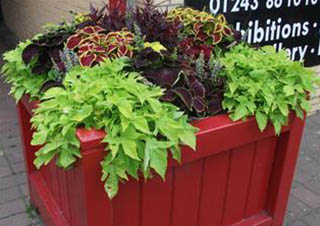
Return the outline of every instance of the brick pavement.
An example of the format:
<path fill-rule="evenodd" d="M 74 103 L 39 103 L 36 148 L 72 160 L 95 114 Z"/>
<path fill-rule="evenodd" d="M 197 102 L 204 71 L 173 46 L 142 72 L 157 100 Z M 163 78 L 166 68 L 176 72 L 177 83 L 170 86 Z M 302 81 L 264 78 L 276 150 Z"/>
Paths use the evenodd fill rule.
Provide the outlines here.
<path fill-rule="evenodd" d="M 0 80 L 0 226 L 20 226 L 43 225 L 38 216 L 34 215 L 33 219 L 27 214 L 29 205 L 25 171 L 21 150 L 21 146 L 14 100 L 7 96 L 9 87 Z M 320 113 L 312 116 L 308 117 L 304 135 L 298 164 L 289 202 L 285 226 L 320 226 Z M 12 47 L 12 37 L 4 28 L 0 26 L 0 54 L 5 50 Z"/>

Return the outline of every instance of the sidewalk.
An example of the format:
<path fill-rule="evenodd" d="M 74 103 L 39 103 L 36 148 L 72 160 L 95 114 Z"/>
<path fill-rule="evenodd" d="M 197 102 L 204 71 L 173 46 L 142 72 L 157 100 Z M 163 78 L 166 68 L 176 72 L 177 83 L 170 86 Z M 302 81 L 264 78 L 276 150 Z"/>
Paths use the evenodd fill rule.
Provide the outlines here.
<path fill-rule="evenodd" d="M 9 87 L 0 80 L 0 226 L 20 226 L 43 225 L 38 217 L 31 219 L 26 212 L 29 206 L 25 171 L 21 149 L 21 144 L 14 99 L 7 96 Z M 298 164 L 294 182 L 292 188 L 285 225 L 290 226 L 320 226 L 320 113 L 312 116 L 308 117 L 305 130 Z M 6 50 L 12 48 L 12 37 L 8 31 L 0 25 L 0 56 Z"/>

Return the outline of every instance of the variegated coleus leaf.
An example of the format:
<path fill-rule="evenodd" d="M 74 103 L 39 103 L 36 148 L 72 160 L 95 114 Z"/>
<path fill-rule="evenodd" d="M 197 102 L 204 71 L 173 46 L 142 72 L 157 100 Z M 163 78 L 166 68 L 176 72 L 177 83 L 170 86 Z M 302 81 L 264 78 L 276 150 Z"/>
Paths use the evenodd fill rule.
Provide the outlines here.
<path fill-rule="evenodd" d="M 103 61 L 107 58 L 116 58 L 124 56 L 132 57 L 133 53 L 131 45 L 133 42 L 133 34 L 127 30 L 123 30 L 118 32 L 110 32 L 107 34 L 101 33 L 105 31 L 104 29 L 98 26 L 89 26 L 82 29 L 79 29 L 75 35 L 71 36 L 68 40 L 67 44 L 67 48 L 71 49 L 76 51 L 79 57 L 80 65 L 85 67 L 86 66 L 90 67 L 98 63 Z"/>

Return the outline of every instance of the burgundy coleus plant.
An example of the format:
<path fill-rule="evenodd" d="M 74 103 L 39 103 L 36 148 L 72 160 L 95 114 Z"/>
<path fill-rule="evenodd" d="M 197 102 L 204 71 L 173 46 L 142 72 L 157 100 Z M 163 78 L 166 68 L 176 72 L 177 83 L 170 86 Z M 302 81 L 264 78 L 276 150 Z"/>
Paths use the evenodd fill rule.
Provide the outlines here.
<path fill-rule="evenodd" d="M 46 73 L 51 70 L 53 66 L 53 61 L 57 66 L 62 66 L 61 61 L 60 55 L 60 51 L 64 49 L 64 44 L 70 35 L 70 32 L 64 29 L 58 29 L 60 30 L 50 32 L 42 35 L 36 39 L 32 40 L 31 44 L 25 48 L 22 54 L 22 58 L 25 64 L 29 65 L 34 59 L 38 60 L 32 66 L 32 74 L 41 74 Z"/>
<path fill-rule="evenodd" d="M 189 61 L 181 60 L 175 60 L 165 53 L 160 54 L 154 51 L 150 48 L 147 48 L 135 54 L 133 61 L 135 67 L 135 71 L 137 70 L 142 72 L 142 74 L 148 81 L 165 89 L 165 93 L 161 98 L 162 101 L 170 102 L 181 108 L 183 110 L 191 117 L 203 117 L 216 114 L 222 111 L 222 105 L 224 85 L 224 81 L 213 79 L 207 72 L 205 78 L 200 78 L 195 76 L 194 65 L 190 65 Z"/>
<path fill-rule="evenodd" d="M 115 58 L 124 56 L 131 57 L 133 54 L 131 45 L 133 42 L 133 34 L 130 32 L 124 29 L 122 31 L 105 33 L 105 29 L 99 26 L 88 26 L 84 28 L 77 30 L 76 34 L 70 37 L 67 42 L 67 48 L 76 51 L 78 55 L 81 66 L 92 66 L 102 61 L 107 58 Z"/>
<path fill-rule="evenodd" d="M 233 31 L 228 25 L 226 19 L 223 15 L 220 15 L 215 18 L 211 17 L 210 17 L 206 19 L 199 16 L 195 18 L 200 21 L 196 22 L 198 23 L 193 24 L 193 33 L 195 37 L 195 39 L 205 43 L 210 43 L 208 44 L 216 45 L 220 43 L 223 39 L 225 37 L 233 37 Z"/>
<path fill-rule="evenodd" d="M 180 49 L 183 54 L 190 56 L 195 59 L 198 58 L 200 53 L 203 52 L 207 61 L 210 57 L 211 53 L 215 50 L 216 47 L 221 45 L 223 46 L 229 44 L 235 40 L 235 36 L 233 31 L 228 24 L 225 17 L 223 15 L 215 16 L 209 13 L 188 8 L 176 8 L 169 11 L 167 18 L 168 21 L 173 22 L 179 21 L 183 24 L 183 28 L 179 30 L 182 39 L 179 44 Z"/>
<path fill-rule="evenodd" d="M 205 81 L 206 85 L 203 84 L 204 81 L 200 81 L 199 79 L 192 75 L 187 75 L 177 68 L 165 67 L 166 66 L 147 70 L 143 73 L 146 78 L 153 83 L 165 89 L 165 94 L 161 98 L 163 101 L 170 102 L 181 108 L 183 110 L 188 113 L 189 116 L 194 117 L 203 117 L 216 114 L 222 111 L 223 89 L 224 86 L 220 87 L 222 96 L 219 94 L 210 81 Z"/>
<path fill-rule="evenodd" d="M 202 51 L 206 60 L 209 60 L 214 48 L 212 45 L 203 44 L 199 44 L 191 37 L 187 38 L 186 38 L 179 42 L 179 48 L 180 52 L 189 56 L 193 58 L 193 59 L 197 59 Z"/>

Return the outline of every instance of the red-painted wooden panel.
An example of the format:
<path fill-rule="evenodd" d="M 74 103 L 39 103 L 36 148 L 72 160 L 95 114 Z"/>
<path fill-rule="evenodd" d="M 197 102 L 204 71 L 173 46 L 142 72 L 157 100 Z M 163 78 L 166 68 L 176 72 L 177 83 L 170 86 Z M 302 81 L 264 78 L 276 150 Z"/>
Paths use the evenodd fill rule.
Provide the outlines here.
<path fill-rule="evenodd" d="M 225 203 L 223 217 L 223 221 L 222 225 L 230 225 L 235 223 L 239 221 L 244 218 L 246 204 L 249 185 L 250 177 L 252 169 L 254 153 L 255 149 L 255 143 L 254 143 L 232 150 L 231 154 L 230 167 L 228 179 L 227 192 L 225 198 Z"/>
<path fill-rule="evenodd" d="M 59 178 L 57 172 L 58 168 L 57 170 L 56 162 L 55 161 L 51 161 L 47 166 L 47 176 L 45 179 L 46 182 L 50 182 L 48 184 L 48 188 L 49 188 L 51 192 L 53 197 L 59 206 L 61 206 L 60 196 L 59 185 Z"/>
<path fill-rule="evenodd" d="M 220 154 L 208 157 L 205 161 L 203 176 L 202 190 L 201 195 L 201 202 L 199 214 L 199 226 L 216 226 L 221 225 L 222 218 L 223 214 L 223 208 L 227 182 L 229 165 L 230 152 L 225 152 Z"/>
<path fill-rule="evenodd" d="M 299 149 L 304 127 L 305 121 L 295 117 L 294 122 L 290 132 L 281 135 L 279 139 L 279 143 L 277 149 L 276 160 L 273 168 L 272 177 L 273 177 L 271 185 L 270 193 L 270 197 L 268 201 L 268 211 L 272 214 L 273 218 L 273 222 L 274 226 L 279 226 L 283 224 L 285 214 L 290 190 L 293 179 L 295 168 L 298 157 Z"/>
<path fill-rule="evenodd" d="M 249 192 L 246 209 L 245 217 L 247 218 L 259 213 L 266 208 L 266 200 L 267 198 L 271 172 L 273 164 L 274 156 L 275 151 L 277 143 L 277 137 L 273 137 L 261 141 L 256 144 L 256 147 L 254 163 L 250 184 Z"/>
<path fill-rule="evenodd" d="M 34 198 L 33 203 L 36 205 L 40 212 L 43 221 L 45 222 L 46 226 L 70 226 L 65 218 L 64 213 L 60 210 L 59 206 L 53 198 L 44 181 L 41 174 L 38 172 L 33 172 L 33 173 L 29 175 L 29 177 L 31 185 L 31 189 L 32 197 Z"/>
<path fill-rule="evenodd" d="M 201 181 L 203 173 L 203 160 L 197 161 L 187 164 L 182 167 L 177 167 L 174 172 L 174 178 L 173 185 L 174 189 L 173 196 L 173 200 L 172 217 L 171 226 L 193 226 L 197 225 L 198 217 L 198 213 L 200 193 Z"/>
<path fill-rule="evenodd" d="M 57 167 L 57 174 L 58 176 L 59 186 L 60 204 L 61 209 L 63 212 L 67 221 L 70 222 L 71 222 L 70 212 L 69 203 L 69 197 L 68 182 L 68 178 L 67 178 L 69 171 L 62 169 Z"/>
<path fill-rule="evenodd" d="M 232 225 L 233 226 L 271 226 L 273 222 L 273 221 L 270 215 L 269 215 L 264 211 L 259 214 L 253 216 L 249 218 L 243 220 Z"/>
<path fill-rule="evenodd" d="M 120 189 L 118 194 L 112 202 L 112 206 L 114 211 L 113 218 L 114 216 L 114 226 L 121 226 L 125 225 L 136 226 L 141 226 L 141 213 L 142 215 L 141 208 L 142 208 L 141 203 L 142 185 L 138 182 L 132 178 L 124 184 L 121 184 Z"/>
<path fill-rule="evenodd" d="M 156 176 L 151 180 L 143 184 L 142 197 L 142 226 L 150 226 L 148 225 L 157 226 L 168 226 L 170 225 L 172 202 L 172 195 L 174 187 L 173 186 L 173 173 L 174 169 L 169 169 L 166 176 L 166 181 L 164 181 L 158 176 Z"/>
<path fill-rule="evenodd" d="M 100 162 L 105 154 L 103 146 L 99 143 L 104 135 L 102 131 L 87 130 L 79 129 L 76 134 L 80 139 L 83 158 L 77 161 L 73 169 L 66 172 L 67 178 L 57 173 L 55 163 L 50 163 L 48 167 L 35 174 L 35 180 L 29 173 L 29 178 L 31 182 L 31 200 L 39 207 L 45 222 L 49 225 L 58 220 L 64 223 L 55 225 L 69 226 L 65 219 L 69 217 L 72 226 L 100 226 L 102 221 L 105 226 L 153 226 L 152 220 L 162 226 L 219 226 L 223 225 L 244 226 L 280 226 L 283 218 L 293 173 L 303 126 L 303 122 L 297 119 L 291 113 L 289 126 L 283 129 L 280 138 L 274 136 L 273 128 L 269 125 L 265 133 L 260 133 L 253 118 L 246 121 L 231 122 L 226 115 L 215 116 L 192 123 L 201 129 L 197 136 L 198 149 L 195 153 L 184 147 L 181 166 L 170 161 L 168 172 L 172 178 L 160 185 L 161 181 L 138 182 L 132 181 L 121 186 L 117 197 L 112 203 L 107 197 L 100 180 L 101 172 Z M 212 218 L 221 219 L 221 211 L 223 223 L 211 223 L 209 218 L 211 213 Z M 34 156 L 29 154 L 25 148 L 24 152 L 29 162 L 33 162 Z M 264 207 L 263 202 L 267 198 L 267 210 L 270 216 L 262 211 Z M 69 197 L 69 203 L 64 203 L 65 191 Z M 273 163 L 273 150 L 272 145 L 277 145 Z M 263 184 L 271 184 L 266 198 L 267 187 Z M 269 180 L 268 173 L 271 167 L 273 172 Z M 20 120 L 20 124 L 28 125 L 24 120 Z M 43 181 L 41 175 L 46 178 L 47 184 Z M 32 107 L 28 106 L 24 111 L 29 111 Z M 169 210 L 170 224 L 167 224 Z M 69 204 L 69 215 L 66 211 Z M 220 171 L 225 174 L 217 175 Z M 232 141 L 226 137 L 233 137 Z"/>
<path fill-rule="evenodd" d="M 82 169 L 81 165 L 82 163 L 83 162 L 79 161 L 68 172 L 68 177 L 69 195 L 68 195 L 70 207 L 70 216 L 71 220 L 70 225 L 73 226 L 88 226 L 87 223 L 87 216 L 86 211 L 87 210 L 82 207 L 86 206 L 84 195 L 84 185 Z"/>
<path fill-rule="evenodd" d="M 106 153 L 103 148 L 95 148 L 97 149 L 86 150 L 82 150 L 82 158 L 79 162 L 80 172 L 83 177 L 83 181 L 82 186 L 84 186 L 82 195 L 85 200 L 84 203 L 85 204 L 82 208 L 86 215 L 87 225 L 90 226 L 101 225 L 101 222 L 104 222 L 106 226 L 113 226 L 113 212 L 111 203 L 108 198 L 104 189 L 104 185 L 101 179 L 101 165 L 99 164 L 103 159 Z M 124 202 L 123 205 L 127 205 Z"/>

